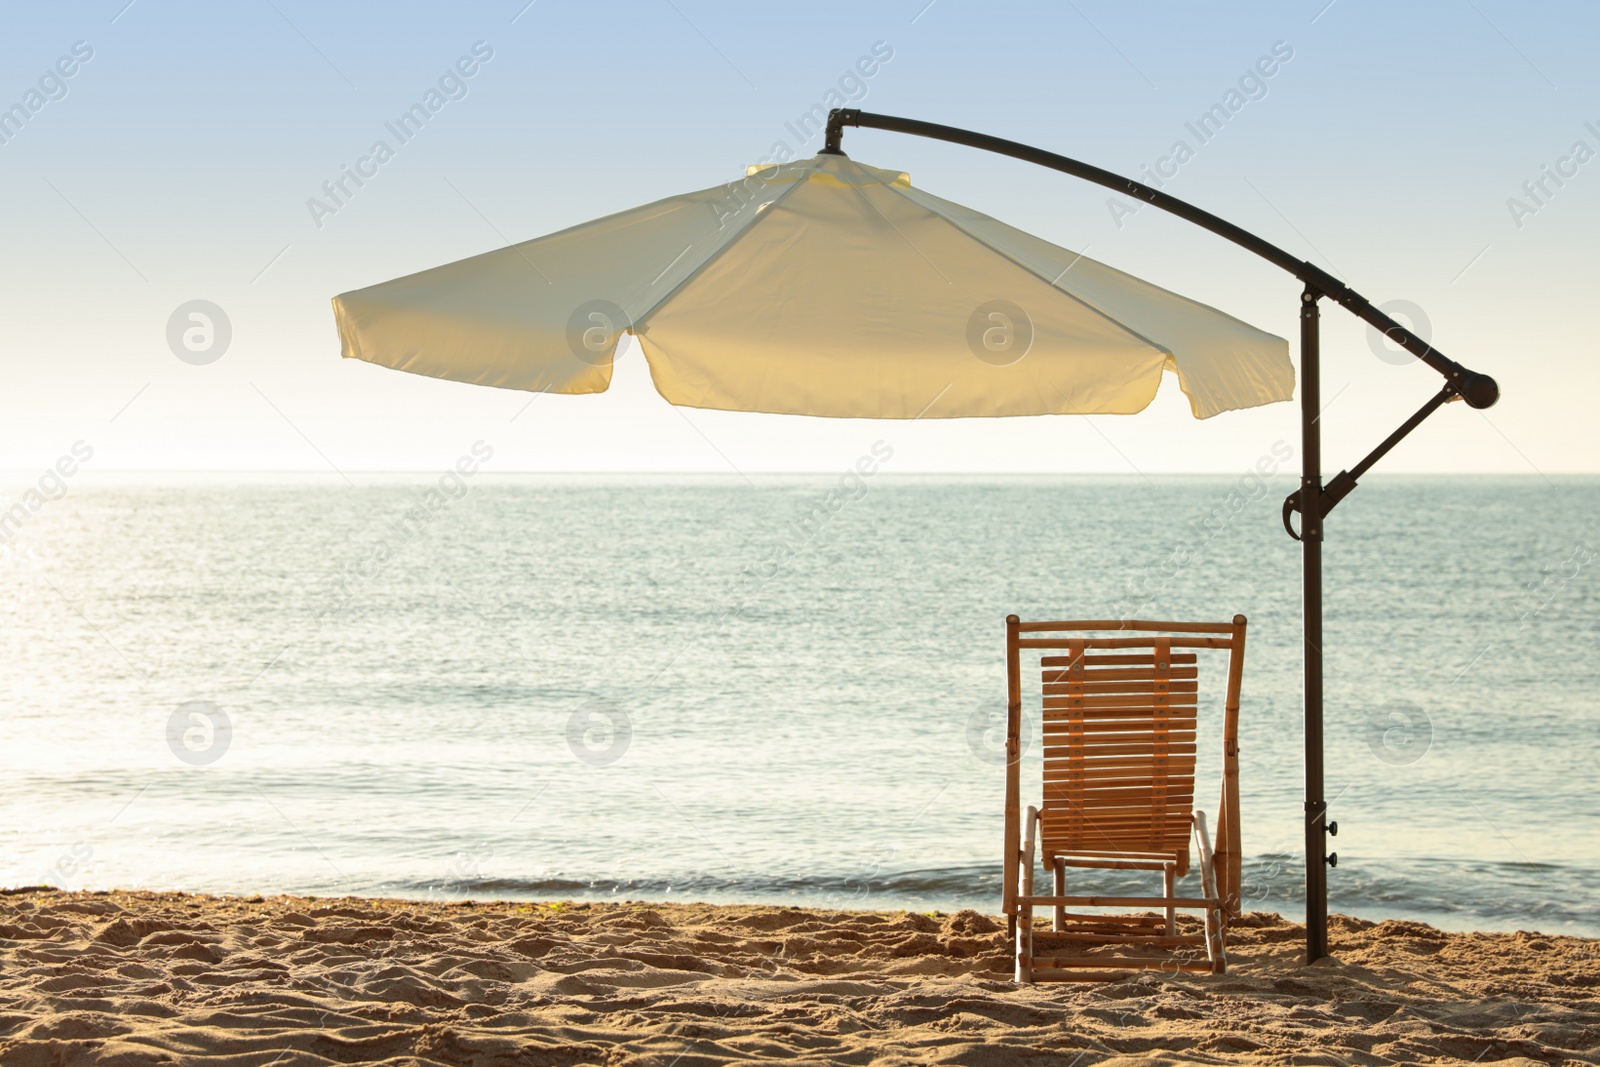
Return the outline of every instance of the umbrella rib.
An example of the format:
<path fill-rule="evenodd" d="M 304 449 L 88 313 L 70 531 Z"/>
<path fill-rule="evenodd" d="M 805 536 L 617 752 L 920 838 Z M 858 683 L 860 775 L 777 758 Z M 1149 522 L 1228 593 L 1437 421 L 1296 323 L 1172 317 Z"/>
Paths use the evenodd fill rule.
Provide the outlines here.
<path fill-rule="evenodd" d="M 1058 287 L 1061 279 L 1069 272 L 1085 257 L 1088 250 L 1092 248 L 1092 244 L 1086 244 L 1082 251 L 1078 252 L 1072 262 L 1060 272 L 1056 276 L 1050 283 L 1054 287 Z"/>
<path fill-rule="evenodd" d="M 1176 356 L 1168 347 L 1157 342 L 1134 329 L 1114 316 L 1067 289 L 1060 287 L 1056 282 L 1085 257 L 1085 253 L 1078 253 L 1077 258 L 1052 281 L 1039 271 L 993 245 L 964 226 L 954 216 L 940 212 L 936 213 L 955 229 L 977 244 L 1043 282 L 1050 288 L 1082 306 L 1153 349 L 1171 357 Z M 931 212 L 932 208 L 920 202 L 903 189 L 897 189 L 896 192 L 910 202 Z"/>
<path fill-rule="evenodd" d="M 695 246 L 691 242 L 665 267 L 653 278 L 649 284 L 653 286 L 675 266 Z"/>
<path fill-rule="evenodd" d="M 802 178 L 792 182 L 769 203 L 766 211 L 757 210 L 751 219 L 682 279 L 639 315 L 632 317 L 631 325 L 635 328 L 642 326 L 651 315 L 701 274 L 737 243 L 766 216 L 771 214 L 771 208 L 791 195 L 806 179 Z"/>

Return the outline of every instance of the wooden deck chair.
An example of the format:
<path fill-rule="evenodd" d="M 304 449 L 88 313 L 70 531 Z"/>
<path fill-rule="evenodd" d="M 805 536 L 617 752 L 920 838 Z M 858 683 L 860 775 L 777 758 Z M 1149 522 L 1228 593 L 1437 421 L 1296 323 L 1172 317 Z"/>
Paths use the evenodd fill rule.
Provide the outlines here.
<path fill-rule="evenodd" d="M 1008 694 L 1005 833 L 1004 906 L 1015 940 L 1017 981 L 1092 981 L 1144 968 L 1224 972 L 1224 923 L 1239 911 L 1240 871 L 1237 725 L 1246 628 L 1244 615 L 1221 624 L 1130 621 L 1023 622 L 1013 614 L 1007 618 Z M 1194 808 L 1199 649 L 1228 651 L 1223 723 L 1223 775 L 1213 851 L 1204 812 Z M 1041 805 L 1022 807 L 1020 784 L 1023 701 L 1022 653 L 1040 649 L 1043 787 Z M 1067 868 L 1146 870 L 1162 874 L 1163 892 L 1152 896 L 1067 895 Z M 1176 897 L 1175 884 L 1190 868 L 1192 839 L 1202 881 L 1201 897 Z M 1176 909 L 1202 909 L 1205 933 L 1180 935 L 1176 925 Z M 1054 893 L 1034 894 L 1035 861 L 1054 873 Z M 1032 913 L 1037 906 L 1054 907 L 1052 930 L 1035 931 Z M 1068 908 L 1157 909 L 1161 915 L 1068 912 Z M 1073 953 L 1052 959 L 1049 948 Z M 1153 955 L 1126 954 L 1154 948 Z"/>

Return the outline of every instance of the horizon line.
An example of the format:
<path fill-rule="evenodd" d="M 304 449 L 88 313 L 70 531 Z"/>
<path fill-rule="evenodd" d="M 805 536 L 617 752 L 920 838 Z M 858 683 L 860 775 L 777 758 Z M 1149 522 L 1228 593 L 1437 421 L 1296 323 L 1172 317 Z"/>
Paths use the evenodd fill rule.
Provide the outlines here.
<path fill-rule="evenodd" d="M 302 468 L 95 468 L 91 471 L 85 467 L 81 471 L 96 476 L 119 474 L 154 475 L 300 475 L 333 478 L 352 475 L 437 475 L 449 472 L 451 468 L 342 468 L 334 471 Z M 670 470 L 628 469 L 562 470 L 540 469 L 491 470 L 480 468 L 475 474 L 494 476 L 523 475 L 591 476 L 665 476 L 688 475 L 735 478 L 773 476 L 836 476 L 842 472 L 834 469 L 774 470 Z M 1238 476 L 1241 472 L 1229 470 L 1091 471 L 1057 470 L 879 470 L 873 477 L 893 477 L 954 475 L 976 477 L 1072 475 L 1118 477 L 1179 476 Z M 1393 471 L 1367 472 L 1362 480 L 1397 477 L 1514 477 L 1518 478 L 1589 477 L 1600 475 L 1600 470 L 1564 471 L 1559 472 L 1474 470 L 1452 471 Z M 0 475 L 36 476 L 42 468 L 0 467 Z M 1293 472 L 1279 472 L 1270 477 L 1294 477 Z"/>

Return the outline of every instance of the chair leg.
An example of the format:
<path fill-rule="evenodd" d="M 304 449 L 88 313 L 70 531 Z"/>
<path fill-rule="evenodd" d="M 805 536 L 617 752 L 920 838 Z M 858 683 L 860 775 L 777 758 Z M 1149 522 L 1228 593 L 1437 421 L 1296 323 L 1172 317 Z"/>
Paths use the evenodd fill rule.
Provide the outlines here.
<path fill-rule="evenodd" d="M 1033 980 L 1033 944 L 1032 929 L 1033 907 L 1031 900 L 1034 880 L 1036 829 L 1039 817 L 1037 809 L 1030 806 L 1026 811 L 1024 849 L 1022 860 L 1020 897 L 1018 907 L 1015 948 L 1016 956 L 1014 980 L 1019 983 L 1031 984 Z"/>
<path fill-rule="evenodd" d="M 1194 829 L 1202 880 L 1202 892 L 1208 899 L 1218 896 L 1218 884 L 1216 875 L 1215 860 L 1207 830 L 1205 812 L 1196 810 L 1194 814 Z M 1223 913 L 1220 907 L 1208 907 L 1205 912 L 1205 928 L 1207 951 L 1213 974 L 1221 974 L 1226 972 L 1226 959 L 1223 936 Z"/>
<path fill-rule="evenodd" d="M 1164 895 L 1169 899 L 1175 896 L 1176 878 L 1175 864 L 1168 863 L 1164 868 L 1163 876 L 1164 884 Z M 1176 908 L 1169 905 L 1166 909 L 1166 933 L 1168 937 L 1176 935 Z"/>
<path fill-rule="evenodd" d="M 1020 984 L 1031 984 L 1033 980 L 1032 961 L 1031 905 L 1023 904 L 1017 928 L 1015 947 L 1016 955 L 1014 981 Z"/>
<path fill-rule="evenodd" d="M 1054 865 L 1054 893 L 1058 896 L 1064 896 L 1066 892 L 1065 865 L 1064 860 L 1058 857 Z M 1053 930 L 1060 933 L 1065 927 L 1065 906 L 1059 904 L 1054 907 L 1053 924 Z"/>

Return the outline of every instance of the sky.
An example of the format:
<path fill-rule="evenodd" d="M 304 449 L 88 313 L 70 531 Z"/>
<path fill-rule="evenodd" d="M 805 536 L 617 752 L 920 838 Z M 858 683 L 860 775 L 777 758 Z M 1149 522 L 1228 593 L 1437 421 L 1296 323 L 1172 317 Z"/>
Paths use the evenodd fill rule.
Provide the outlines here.
<path fill-rule="evenodd" d="M 0 108 L 25 107 L 0 139 L 0 469 L 28 473 L 89 450 L 86 470 L 359 472 L 444 469 L 478 440 L 492 444 L 496 471 L 830 471 L 846 469 L 877 439 L 894 440 L 896 471 L 1241 472 L 1298 435 L 1298 406 L 1286 403 L 1195 422 L 1172 377 L 1141 415 L 879 423 L 672 409 L 654 393 L 638 351 L 623 351 L 608 394 L 538 397 L 428 379 L 340 359 L 330 297 L 677 193 L 731 181 L 778 148 L 809 157 L 822 143 L 800 118 L 843 95 L 851 106 L 984 131 L 1133 175 L 1184 142 L 1193 150 L 1164 188 L 1319 264 L 1414 327 L 1449 357 L 1499 379 L 1504 399 L 1487 413 L 1450 405 L 1385 459 L 1381 471 L 1557 474 L 1600 470 L 1592 397 L 1594 242 L 1600 217 L 1599 7 L 1577 3 L 1317 1 L 1216 5 L 952 0 L 751 5 L 684 0 L 322 4 L 298 0 L 9 3 L 0 40 Z M 1299 283 L 1213 235 L 1147 208 L 1129 216 L 1103 188 L 963 147 L 870 130 L 847 130 L 845 149 L 863 164 L 909 171 L 913 183 L 1293 339 Z M 1323 316 L 1324 453 L 1329 474 L 1354 462 L 1439 388 L 1436 374 L 1393 351 L 1339 308 Z M 446 106 L 333 211 L 323 190 L 465 56 L 474 74 L 449 82 Z M 1244 100 L 1221 131 L 1202 144 L 1187 125 L 1237 89 Z M 220 309 L 212 334 L 183 337 L 193 307 Z M 1256 77 L 1258 60 L 1277 54 L 1272 77 Z"/>

